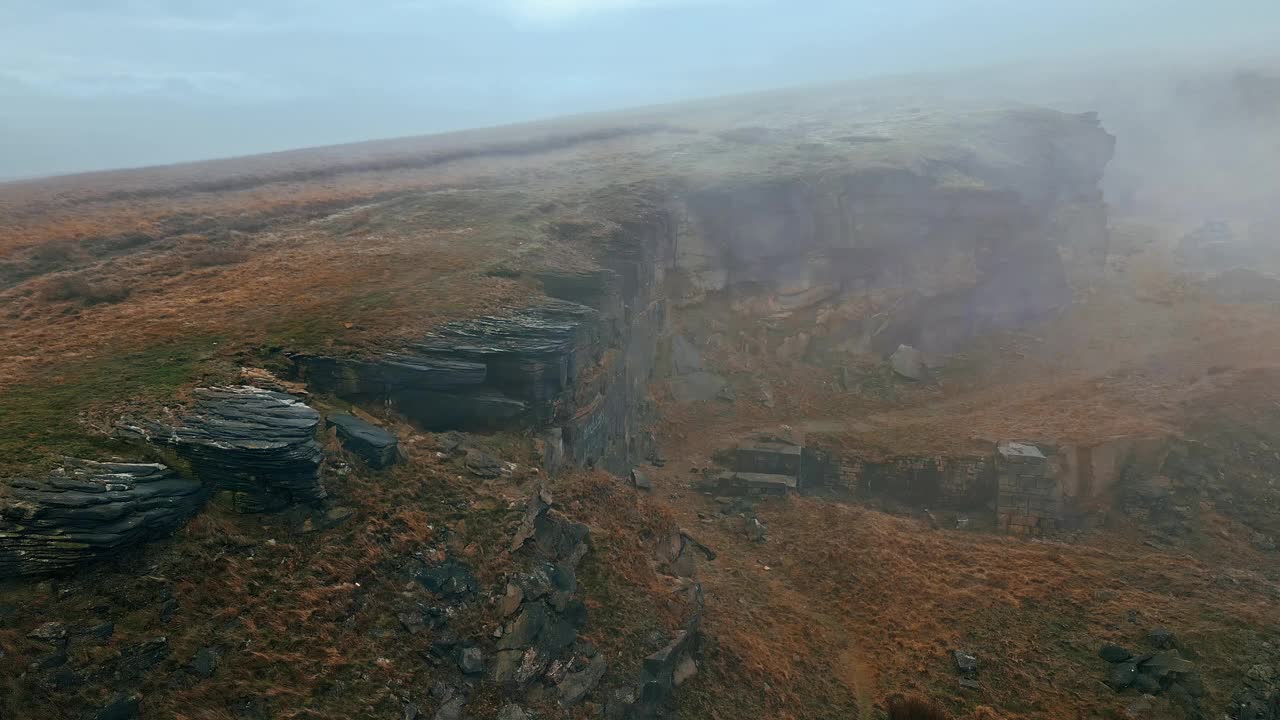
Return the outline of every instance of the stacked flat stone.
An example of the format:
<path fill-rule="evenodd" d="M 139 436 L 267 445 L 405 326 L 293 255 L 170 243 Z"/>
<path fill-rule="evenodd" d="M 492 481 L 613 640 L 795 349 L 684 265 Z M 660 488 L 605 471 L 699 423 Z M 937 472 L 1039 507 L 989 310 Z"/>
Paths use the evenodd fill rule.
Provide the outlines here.
<path fill-rule="evenodd" d="M 109 463 L 67 459 L 62 467 L 39 479 L 16 478 L 8 481 L 8 490 L 0 499 L 0 578 L 46 574 L 69 569 L 92 560 L 113 556 L 130 547 L 167 536 L 187 521 L 200 507 L 205 497 L 201 482 L 181 477 L 163 465 L 144 463 Z"/>
<path fill-rule="evenodd" d="M 382 469 L 396 463 L 398 459 L 398 439 L 386 430 L 348 414 L 334 414 L 327 417 L 327 425 L 336 428 L 337 436 L 345 448 L 365 461 L 371 468 Z"/>
<path fill-rule="evenodd" d="M 171 445 L 190 463 L 196 476 L 209 488 L 233 492 L 237 509 L 246 512 L 276 511 L 300 503 L 315 503 L 327 497 L 319 475 L 324 452 L 315 436 L 321 419 L 319 413 L 293 395 L 247 386 L 197 388 L 192 412 L 171 425 L 150 424 L 124 427 L 125 434 L 139 435 L 151 442 Z"/>
<path fill-rule="evenodd" d="M 297 357 L 301 375 L 313 391 L 333 394 L 365 405 L 389 405 L 425 430 L 493 430 L 525 422 L 549 422 L 585 358 L 578 355 L 599 341 L 593 334 L 598 328 L 599 312 L 589 307 L 568 301 L 546 300 L 538 305 L 497 316 L 485 316 L 448 323 L 398 353 L 371 360 L 325 357 Z"/>

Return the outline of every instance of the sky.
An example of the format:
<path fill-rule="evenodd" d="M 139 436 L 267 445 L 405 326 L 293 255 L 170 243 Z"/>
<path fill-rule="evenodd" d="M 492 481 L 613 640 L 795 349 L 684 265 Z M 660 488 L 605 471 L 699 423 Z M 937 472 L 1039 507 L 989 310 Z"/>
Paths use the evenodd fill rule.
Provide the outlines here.
<path fill-rule="evenodd" d="M 1280 21 L 1280 2 L 1273 0 L 789 0 L 0 0 L 0 179 L 175 162 L 457 129 L 762 89 L 905 72 L 942 71 L 1028 61 L 1066 63 L 1115 56 L 1149 59 L 1200 54 L 1265 52 Z"/>

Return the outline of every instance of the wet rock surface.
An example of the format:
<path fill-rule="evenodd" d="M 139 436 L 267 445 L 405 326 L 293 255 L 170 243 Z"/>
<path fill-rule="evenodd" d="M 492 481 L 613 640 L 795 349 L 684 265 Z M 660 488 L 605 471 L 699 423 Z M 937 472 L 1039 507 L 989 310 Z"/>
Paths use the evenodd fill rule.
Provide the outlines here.
<path fill-rule="evenodd" d="M 599 313 L 590 307 L 567 301 L 549 300 L 541 304 L 506 314 L 450 323 L 400 352 L 373 361 L 323 357 L 298 358 L 299 370 L 310 387 L 364 403 L 390 403 L 413 422 L 426 430 L 484 430 L 518 422 L 547 422 L 554 416 L 553 400 L 567 390 L 584 357 L 575 357 L 590 344 Z"/>
<path fill-rule="evenodd" d="M 233 492 L 237 508 L 244 512 L 277 511 L 296 504 L 312 504 L 323 500 L 327 494 L 319 478 L 323 453 L 315 434 L 320 422 L 320 414 L 292 395 L 246 386 L 199 388 L 194 393 L 195 402 L 190 413 L 171 423 L 122 424 L 120 431 L 125 437 L 139 437 L 153 443 L 171 446 L 190 463 L 197 477 L 209 488 Z"/>
<path fill-rule="evenodd" d="M 1125 648 L 1115 644 L 1103 644 L 1097 655 L 1109 664 L 1106 670 L 1105 683 L 1117 693 L 1136 692 L 1144 696 L 1130 715 L 1134 717 L 1168 717 L 1172 707 L 1177 707 L 1181 716 L 1194 720 L 1205 717 L 1201 705 L 1201 699 L 1204 695 L 1203 683 L 1194 663 L 1183 656 L 1173 633 L 1165 628 L 1156 628 L 1147 635 L 1148 652 L 1136 655 Z"/>
<path fill-rule="evenodd" d="M 346 449 L 363 460 L 370 468 L 383 469 L 398 462 L 398 440 L 394 435 L 382 428 L 349 414 L 335 414 L 326 417 L 326 424 L 330 427 L 335 428 L 338 438 Z"/>
<path fill-rule="evenodd" d="M 36 575 L 64 570 L 166 536 L 183 525 L 199 508 L 206 496 L 200 482 L 183 478 L 162 465 L 145 463 L 107 463 L 69 459 L 63 467 L 40 479 L 13 479 L 7 496 L 0 497 L 0 578 L 22 575 Z"/>

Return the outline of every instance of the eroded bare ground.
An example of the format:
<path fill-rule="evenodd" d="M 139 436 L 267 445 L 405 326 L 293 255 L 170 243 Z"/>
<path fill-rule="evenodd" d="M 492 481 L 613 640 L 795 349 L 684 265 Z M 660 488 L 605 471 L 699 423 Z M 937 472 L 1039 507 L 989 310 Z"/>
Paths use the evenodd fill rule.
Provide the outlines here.
<path fill-rule="evenodd" d="M 626 693 L 684 628 L 699 629 L 695 667 L 678 662 L 681 685 L 666 710 L 687 718 L 874 718 L 897 693 L 932 697 L 957 719 L 1246 718 L 1241 702 L 1276 703 L 1280 672 L 1280 506 L 1273 472 L 1280 440 L 1280 326 L 1274 285 L 1243 299 L 1178 266 L 1177 241 L 1189 228 L 1141 217 L 1106 220 L 1096 186 L 1111 145 L 1092 119 L 1037 111 L 931 111 L 804 95 L 743 104 L 728 101 L 540 127 L 3 186 L 0 240 L 0 461 L 5 533 L 21 533 L 25 506 L 6 498 L 12 479 L 43 476 L 61 455 L 160 460 L 199 478 L 189 459 L 112 436 L 120 417 L 172 419 L 198 386 L 248 381 L 296 393 L 324 416 L 351 411 L 397 436 L 403 461 L 387 471 L 369 468 L 323 429 L 325 504 L 246 516 L 221 492 L 175 535 L 50 578 L 0 578 L 0 717 L 91 717 L 108 707 L 149 718 L 339 718 L 504 717 L 516 702 L 532 717 L 649 717 Z M 829 488 L 782 498 L 722 498 L 698 485 L 717 452 L 762 433 L 793 438 L 850 458 L 967 456 L 1010 438 L 1075 449 L 1135 438 L 1163 443 L 1177 460 L 1081 499 L 1092 523 L 1027 539 L 993 532 L 990 506 L 957 511 Z M 369 362 L 458 321 L 537 305 L 567 288 L 606 317 L 543 418 L 459 436 L 388 388 L 319 383 L 294 361 L 303 355 Z M 1110 687 L 1104 643 L 1152 654 L 1158 640 L 1195 665 L 1149 693 Z M 533 602 L 580 623 L 567 643 L 533 653 L 533 676 L 492 681 L 502 654 L 525 649 Z M 522 547 L 518 539 L 545 489 L 557 528 L 590 534 L 586 557 L 547 537 Z M 922 382 L 896 377 L 883 360 L 899 340 L 921 343 L 933 368 Z M 574 554 L 574 589 L 533 595 L 540 561 L 563 565 Z M 672 356 L 672 338 L 692 338 L 701 357 L 682 370 Z M 552 468 L 554 437 L 586 468 Z M 716 551 L 691 566 L 680 531 Z M 977 657 L 976 677 L 957 673 L 954 650 Z M 638 464 L 653 488 L 637 491 L 623 477 Z M 369 366 L 352 364 L 336 376 L 356 385 Z M 620 297 L 590 284 L 617 275 Z"/>

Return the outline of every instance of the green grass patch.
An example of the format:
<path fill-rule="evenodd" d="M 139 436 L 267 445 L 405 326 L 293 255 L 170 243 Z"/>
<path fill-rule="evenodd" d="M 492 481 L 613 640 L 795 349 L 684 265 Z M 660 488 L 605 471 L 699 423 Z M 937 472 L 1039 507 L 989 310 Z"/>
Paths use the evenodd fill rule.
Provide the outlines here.
<path fill-rule="evenodd" d="M 84 419 L 119 406 L 145 407 L 172 399 L 179 390 L 198 381 L 225 382 L 232 377 L 232 365 L 219 361 L 217 340 L 210 337 L 184 339 L 102 359 L 66 362 L 46 367 L 34 380 L 0 391 L 0 470 L 6 473 L 49 465 L 59 454 L 90 458 L 121 454 L 128 447 L 93 429 Z"/>

